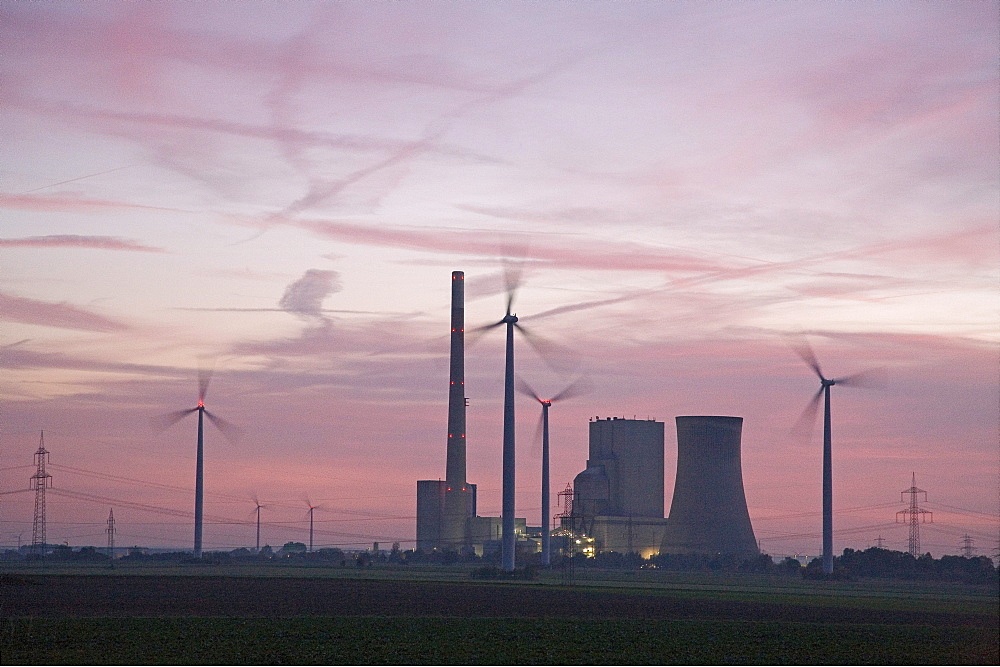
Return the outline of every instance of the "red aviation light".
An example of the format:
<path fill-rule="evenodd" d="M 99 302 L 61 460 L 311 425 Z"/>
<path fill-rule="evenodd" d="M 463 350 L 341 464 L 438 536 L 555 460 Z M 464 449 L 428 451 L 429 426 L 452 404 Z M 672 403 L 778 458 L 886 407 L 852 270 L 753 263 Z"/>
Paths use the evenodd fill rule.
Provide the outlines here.
<path fill-rule="evenodd" d="M 203 400 L 199 400 L 198 404 L 198 408 L 202 408 L 204 407 L 204 403 Z"/>

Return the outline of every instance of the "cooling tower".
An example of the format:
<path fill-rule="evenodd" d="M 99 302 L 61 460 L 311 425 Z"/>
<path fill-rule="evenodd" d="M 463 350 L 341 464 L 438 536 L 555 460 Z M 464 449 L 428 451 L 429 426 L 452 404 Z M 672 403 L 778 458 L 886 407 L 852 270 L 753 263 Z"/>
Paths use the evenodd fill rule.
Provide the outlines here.
<path fill-rule="evenodd" d="M 733 554 L 748 555 L 759 553 L 746 505 L 741 466 L 741 440 L 742 418 L 723 416 L 676 416 L 678 446 L 676 480 L 662 553 Z"/>

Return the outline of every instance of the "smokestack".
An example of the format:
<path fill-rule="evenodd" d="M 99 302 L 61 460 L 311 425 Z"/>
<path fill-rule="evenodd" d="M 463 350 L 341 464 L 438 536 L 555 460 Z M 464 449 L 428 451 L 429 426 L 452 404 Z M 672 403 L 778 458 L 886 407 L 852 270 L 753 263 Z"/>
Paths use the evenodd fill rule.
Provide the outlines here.
<path fill-rule="evenodd" d="M 665 540 L 662 549 L 663 553 L 734 554 L 747 555 L 759 553 L 746 505 L 741 466 L 741 442 L 742 418 L 723 416 L 678 416 L 676 420 L 678 449 L 676 478 Z"/>
<path fill-rule="evenodd" d="M 448 404 L 448 434 L 446 468 L 446 480 L 452 489 L 460 488 L 466 484 L 466 444 L 465 440 L 466 418 L 464 378 L 464 271 L 452 271 L 451 309 L 450 364 L 450 380 Z"/>
<path fill-rule="evenodd" d="M 464 272 L 455 270 L 452 274 L 451 337 L 448 406 L 448 421 L 446 471 L 442 503 L 439 546 L 446 550 L 460 550 L 467 542 L 466 519 L 475 514 L 475 486 L 467 483 L 466 430 L 466 400 L 464 382 Z"/>

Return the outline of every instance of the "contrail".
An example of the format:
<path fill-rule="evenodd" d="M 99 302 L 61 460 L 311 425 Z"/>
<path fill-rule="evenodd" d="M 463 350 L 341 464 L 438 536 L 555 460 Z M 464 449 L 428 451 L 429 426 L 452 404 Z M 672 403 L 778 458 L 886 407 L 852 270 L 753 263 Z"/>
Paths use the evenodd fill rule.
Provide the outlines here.
<path fill-rule="evenodd" d="M 22 192 L 17 194 L 22 195 L 57 186 L 102 175 L 111 173 L 132 167 L 133 165 L 127 165 L 125 166 L 86 175 L 43 186 Z"/>

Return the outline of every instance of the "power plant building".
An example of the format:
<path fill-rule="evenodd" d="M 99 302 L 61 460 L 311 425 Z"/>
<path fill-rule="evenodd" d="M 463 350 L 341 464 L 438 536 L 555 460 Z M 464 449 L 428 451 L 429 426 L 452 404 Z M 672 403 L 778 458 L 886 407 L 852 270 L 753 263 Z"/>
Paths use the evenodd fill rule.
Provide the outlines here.
<path fill-rule="evenodd" d="M 676 416 L 678 452 L 676 476 L 669 518 L 665 518 L 664 457 L 664 424 L 653 419 L 595 418 L 589 422 L 589 445 L 586 469 L 574 477 L 571 510 L 560 517 L 561 528 L 599 552 L 638 553 L 645 558 L 658 553 L 755 555 L 759 552 L 748 513 L 742 477 L 741 452 L 742 417 L 724 416 Z M 464 272 L 452 272 L 451 339 L 445 479 L 417 481 L 416 547 L 420 549 L 482 554 L 501 547 L 502 518 L 477 516 L 476 486 L 466 480 L 466 404 L 464 380 Z M 528 538 L 525 519 L 513 520 L 517 547 L 535 552 L 539 544 Z"/>
<path fill-rule="evenodd" d="M 569 528 L 576 534 L 594 538 L 598 551 L 637 552 L 647 557 L 660 551 L 666 527 L 664 516 L 664 423 L 653 420 L 641 420 L 610 417 L 592 419 L 589 425 L 589 455 L 586 469 L 575 477 L 572 513 L 561 521 L 564 528 Z"/>
<path fill-rule="evenodd" d="M 590 422 L 589 456 L 586 469 L 575 477 L 572 512 L 562 519 L 562 527 L 593 540 L 596 551 L 636 552 L 645 557 L 659 553 L 752 555 L 758 552 L 746 504 L 742 478 L 740 449 L 742 418 L 709 416 L 676 417 L 678 444 L 677 474 L 669 518 L 664 518 L 664 423 L 655 421 L 618 418 L 598 418 Z"/>

